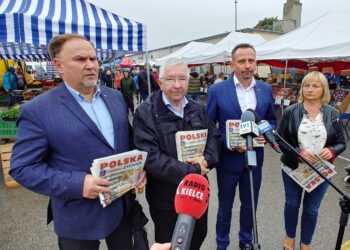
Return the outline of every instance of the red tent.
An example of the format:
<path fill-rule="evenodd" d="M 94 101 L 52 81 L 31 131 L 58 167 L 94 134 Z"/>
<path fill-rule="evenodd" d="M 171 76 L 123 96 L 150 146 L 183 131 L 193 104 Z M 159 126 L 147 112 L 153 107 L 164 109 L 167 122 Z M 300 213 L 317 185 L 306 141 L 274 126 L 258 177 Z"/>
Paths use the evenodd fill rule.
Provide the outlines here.
<path fill-rule="evenodd" d="M 130 67 L 135 65 L 133 61 L 129 58 L 128 57 L 124 57 L 121 62 L 120 61 L 119 67 L 126 68 L 130 68 Z"/>

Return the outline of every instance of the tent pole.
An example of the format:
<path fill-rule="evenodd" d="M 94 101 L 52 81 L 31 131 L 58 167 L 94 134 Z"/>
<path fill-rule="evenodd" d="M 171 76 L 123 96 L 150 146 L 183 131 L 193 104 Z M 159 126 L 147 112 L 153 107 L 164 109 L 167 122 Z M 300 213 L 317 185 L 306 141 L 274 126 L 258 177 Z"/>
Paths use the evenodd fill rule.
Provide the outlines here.
<path fill-rule="evenodd" d="M 148 88 L 148 92 L 149 96 L 151 94 L 151 90 L 150 77 L 149 61 L 148 60 L 148 52 L 147 48 L 145 52 L 146 62 L 146 66 L 147 78 Z"/>
<path fill-rule="evenodd" d="M 288 65 L 288 58 L 285 63 L 284 77 L 284 81 L 282 95 L 281 106 L 282 106 L 281 108 L 283 114 L 284 108 L 284 99 L 285 95 L 286 81 L 286 77 Z"/>

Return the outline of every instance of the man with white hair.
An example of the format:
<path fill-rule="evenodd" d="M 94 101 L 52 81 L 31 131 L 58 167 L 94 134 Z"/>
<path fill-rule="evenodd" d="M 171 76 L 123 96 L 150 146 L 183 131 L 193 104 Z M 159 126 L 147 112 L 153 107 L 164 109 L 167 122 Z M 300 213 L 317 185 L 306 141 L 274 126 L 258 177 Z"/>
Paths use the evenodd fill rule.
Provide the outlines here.
<path fill-rule="evenodd" d="M 160 90 L 152 93 L 149 98 L 140 105 L 136 111 L 134 117 L 134 142 L 137 148 L 148 152 L 145 168 L 148 174 L 148 182 L 146 190 L 146 196 L 149 206 L 151 215 L 155 228 L 155 241 L 158 243 L 170 242 L 176 224 L 177 216 L 174 205 L 174 199 L 177 187 L 182 179 L 187 175 L 191 173 L 200 174 L 204 176 L 218 163 L 218 157 L 219 135 L 213 123 L 208 120 L 205 114 L 205 110 L 203 106 L 186 97 L 189 80 L 189 73 L 188 68 L 185 62 L 179 59 L 171 58 L 166 61 L 164 65 L 160 68 L 160 78 L 159 80 Z M 175 139 L 175 135 L 177 131 L 187 131 L 200 130 L 203 129 L 208 129 L 207 141 L 205 149 L 202 156 L 189 159 L 186 162 L 178 161 Z M 195 250 L 200 248 L 207 234 L 207 210 L 203 217 L 196 221 L 190 249 Z"/>

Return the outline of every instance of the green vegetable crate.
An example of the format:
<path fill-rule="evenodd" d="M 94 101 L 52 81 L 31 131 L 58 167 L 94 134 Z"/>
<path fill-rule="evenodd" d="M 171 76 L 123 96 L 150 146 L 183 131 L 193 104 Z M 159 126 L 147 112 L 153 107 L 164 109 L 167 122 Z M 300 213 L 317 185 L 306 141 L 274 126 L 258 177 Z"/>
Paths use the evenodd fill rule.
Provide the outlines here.
<path fill-rule="evenodd" d="M 0 120 L 0 138 L 3 139 L 8 139 L 15 138 L 17 130 L 16 123 L 16 121 L 6 121 Z"/>
<path fill-rule="evenodd" d="M 8 107 L 9 105 L 9 99 L 8 94 L 4 94 L 0 95 L 0 106 L 3 107 Z"/>

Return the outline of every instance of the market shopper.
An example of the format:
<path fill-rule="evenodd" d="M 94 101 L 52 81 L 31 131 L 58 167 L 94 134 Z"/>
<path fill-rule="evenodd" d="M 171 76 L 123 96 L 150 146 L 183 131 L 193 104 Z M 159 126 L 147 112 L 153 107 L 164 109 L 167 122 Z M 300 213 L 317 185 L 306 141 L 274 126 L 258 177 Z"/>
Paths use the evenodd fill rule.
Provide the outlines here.
<path fill-rule="evenodd" d="M 200 89 L 202 85 L 201 77 L 199 75 L 197 71 L 196 73 L 194 66 L 193 68 L 192 66 L 191 71 L 189 78 L 189 81 L 188 94 L 191 99 L 195 101 L 198 101 L 199 96 L 200 92 Z"/>
<path fill-rule="evenodd" d="M 18 128 L 15 145 L 12 153 L 10 175 L 22 185 L 33 191 L 51 197 L 48 211 L 49 221 L 53 219 L 55 232 L 58 237 L 59 249 L 99 249 L 100 239 L 105 239 L 109 249 L 132 249 L 132 227 L 127 215 L 134 203 L 134 197 L 130 191 L 103 209 L 98 198 L 100 192 L 110 193 L 108 181 L 91 175 L 90 168 L 94 159 L 128 151 L 130 147 L 130 132 L 124 99 L 118 91 L 102 86 L 97 85 L 98 73 L 98 64 L 94 47 L 85 37 L 75 34 L 65 34 L 54 37 L 49 44 L 49 50 L 53 64 L 64 80 L 63 84 L 23 105 L 18 120 Z M 137 183 L 138 187 L 144 186 L 146 180 L 144 172 Z"/>
<path fill-rule="evenodd" d="M 123 73 L 123 77 L 121 81 L 121 91 L 128 109 L 130 109 L 131 114 L 133 115 L 134 113 L 134 104 L 133 95 L 135 91 L 135 82 L 133 77 L 131 76 L 130 75 L 129 71 L 124 71 Z"/>
<path fill-rule="evenodd" d="M 301 84 L 299 102 L 288 107 L 284 112 L 277 132 L 292 146 L 296 148 L 304 158 L 312 164 L 316 162 L 316 155 L 319 155 L 322 159 L 332 163 L 338 155 L 344 151 L 346 147 L 345 140 L 339 118 L 339 112 L 334 108 L 328 105 L 330 98 L 330 94 L 327 80 L 322 73 L 314 71 L 305 76 Z M 285 202 L 284 213 L 286 237 L 284 243 L 284 249 L 290 250 L 294 248 L 299 210 L 303 194 L 303 204 L 301 220 L 300 250 L 309 250 L 312 239 L 316 226 L 319 208 L 329 184 L 324 182 L 310 192 L 304 192 L 302 188 L 284 171 L 282 171 L 283 180 L 285 192 Z M 289 170 L 306 167 L 295 153 L 282 142 L 283 141 L 277 140 L 283 153 L 281 157 L 282 164 Z"/>
<path fill-rule="evenodd" d="M 16 90 L 17 90 L 17 78 L 15 74 L 15 68 L 11 67 L 9 67 L 7 71 L 3 75 L 2 81 L 3 85 L 3 87 L 8 96 L 8 105 L 11 106 L 15 104 L 15 99 L 13 91 Z"/>
<path fill-rule="evenodd" d="M 108 88 L 113 88 L 113 84 L 114 78 L 111 70 L 109 69 L 108 68 L 105 72 L 105 79 L 104 77 L 105 86 L 110 87 Z"/>
<path fill-rule="evenodd" d="M 138 80 L 141 97 L 144 102 L 148 97 L 149 96 L 148 81 L 146 66 L 144 67 L 142 67 L 138 75 Z M 150 88 L 151 92 L 155 91 L 159 89 L 159 87 L 156 81 L 152 72 L 153 71 L 149 71 Z M 150 65 L 149 68 L 150 69 L 151 69 Z"/>
<path fill-rule="evenodd" d="M 17 80 L 17 89 L 22 90 L 26 89 L 25 88 L 26 82 L 24 74 L 21 66 L 17 66 L 15 72 L 15 73 Z"/>
<path fill-rule="evenodd" d="M 177 187 L 182 179 L 188 174 L 193 173 L 205 175 L 215 166 L 218 161 L 218 157 L 219 135 L 214 124 L 206 118 L 204 107 L 185 96 L 188 88 L 189 74 L 187 64 L 182 60 L 175 58 L 170 58 L 161 66 L 159 83 L 161 90 L 153 92 L 148 99 L 143 102 L 136 110 L 133 123 L 134 129 L 134 142 L 136 147 L 141 150 L 148 152 L 145 168 L 148 174 L 148 183 L 146 189 L 146 198 L 148 202 L 151 216 L 154 223 L 155 233 L 155 241 L 158 243 L 163 243 L 171 241 L 177 218 L 174 203 L 174 199 Z M 192 131 L 208 129 L 205 149 L 201 156 L 190 159 L 186 162 L 179 161 L 177 155 L 177 148 L 175 138 L 176 131 Z M 207 234 L 207 219 L 208 211 L 196 222 L 190 248 L 192 250 L 199 250 Z"/>
<path fill-rule="evenodd" d="M 208 117 L 214 122 L 219 124 L 220 133 L 223 138 L 226 146 L 226 121 L 231 119 L 236 120 L 241 120 L 242 113 L 248 109 L 252 109 L 256 111 L 262 119 L 267 120 L 272 126 L 276 126 L 276 120 L 271 86 L 263 82 L 255 80 L 253 76 L 256 68 L 256 55 L 254 47 L 249 44 L 239 44 L 231 51 L 232 59 L 231 66 L 235 74 L 226 80 L 214 85 L 210 87 L 206 109 Z M 245 162 L 245 157 L 246 147 L 240 147 L 227 149 L 225 145 L 226 149 L 222 151 L 217 169 L 217 175 L 219 206 L 217 215 L 216 234 L 217 249 L 227 249 L 230 242 L 229 234 L 231 225 L 232 209 L 237 186 L 239 186 L 239 197 L 241 202 L 240 213 L 239 247 L 248 250 L 252 249 L 252 230 L 253 226 L 252 209 L 249 172 Z M 257 167 L 252 170 L 254 186 L 254 198 L 257 205 L 258 203 L 259 191 L 261 186 L 262 170 L 264 155 L 264 149 L 260 147 L 255 148 L 257 161 Z M 258 142 L 265 143 L 265 139 L 261 136 L 256 138 Z"/>
<path fill-rule="evenodd" d="M 121 89 L 121 81 L 123 77 L 123 75 L 119 69 L 117 70 L 116 70 L 114 82 L 114 88 L 120 91 Z"/>

